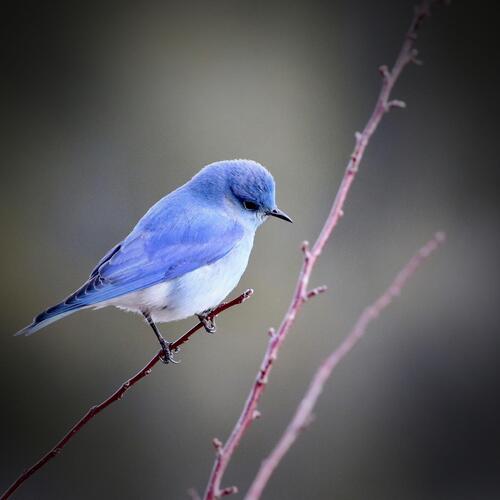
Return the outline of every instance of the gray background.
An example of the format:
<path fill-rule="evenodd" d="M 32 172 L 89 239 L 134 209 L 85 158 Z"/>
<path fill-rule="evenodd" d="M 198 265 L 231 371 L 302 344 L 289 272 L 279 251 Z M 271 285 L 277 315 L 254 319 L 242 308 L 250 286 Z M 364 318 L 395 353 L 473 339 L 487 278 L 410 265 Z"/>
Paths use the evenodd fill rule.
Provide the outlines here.
<path fill-rule="evenodd" d="M 217 336 L 199 335 L 182 350 L 180 366 L 159 366 L 121 401 L 96 419 L 52 462 L 20 490 L 17 499 L 45 498 L 185 498 L 188 487 L 204 488 L 213 459 L 211 437 L 225 438 L 239 413 L 267 342 L 266 328 L 278 325 L 288 303 L 300 264 L 299 242 L 314 239 L 329 209 L 353 145 L 353 133 L 365 124 L 379 88 L 378 64 L 393 61 L 411 14 L 412 1 L 382 2 L 100 2 L 9 2 L 2 15 L 2 135 L 2 267 L 0 487 L 4 488 L 58 438 L 92 404 L 101 400 L 146 362 L 157 349 L 152 333 L 140 318 L 110 309 L 76 314 L 27 339 L 11 337 L 36 314 L 77 287 L 104 252 L 125 235 L 150 205 L 213 160 L 250 157 L 268 166 L 277 180 L 279 205 L 296 220 L 293 226 L 271 219 L 259 232 L 250 265 L 235 293 L 254 286 L 256 294 L 248 303 L 221 316 Z M 263 456 L 269 452 L 297 404 L 319 362 L 343 338 L 364 306 L 376 297 L 411 254 L 439 228 L 448 232 L 448 244 L 420 271 L 397 303 L 370 327 L 369 334 L 336 371 L 317 408 L 315 422 L 288 455 L 270 482 L 265 499 L 492 499 L 500 496 L 498 283 L 497 154 L 498 84 L 495 15 L 485 3 L 456 2 L 449 8 L 437 8 L 418 42 L 425 65 L 407 69 L 393 96 L 407 101 L 409 109 L 387 115 L 370 145 L 345 208 L 346 214 L 316 269 L 312 284 L 328 284 L 330 292 L 307 305 L 283 348 L 261 406 L 263 416 L 247 434 L 224 480 L 245 491 Z M 163 326 L 164 335 L 172 339 L 193 323 L 189 320 Z"/>

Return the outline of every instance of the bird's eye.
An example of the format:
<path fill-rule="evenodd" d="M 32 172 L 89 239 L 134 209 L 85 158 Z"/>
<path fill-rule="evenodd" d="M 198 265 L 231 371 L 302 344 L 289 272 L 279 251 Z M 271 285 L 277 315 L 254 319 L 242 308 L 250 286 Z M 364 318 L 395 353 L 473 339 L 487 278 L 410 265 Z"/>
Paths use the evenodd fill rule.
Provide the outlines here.
<path fill-rule="evenodd" d="M 244 208 L 251 211 L 255 211 L 258 209 L 258 205 L 256 203 L 249 201 L 244 201 L 243 204 Z"/>

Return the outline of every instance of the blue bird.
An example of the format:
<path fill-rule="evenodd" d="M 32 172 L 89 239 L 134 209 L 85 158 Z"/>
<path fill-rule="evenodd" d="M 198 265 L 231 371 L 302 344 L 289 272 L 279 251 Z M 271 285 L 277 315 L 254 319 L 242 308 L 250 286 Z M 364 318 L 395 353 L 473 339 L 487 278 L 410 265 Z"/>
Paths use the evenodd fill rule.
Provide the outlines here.
<path fill-rule="evenodd" d="M 232 160 L 213 163 L 205 167 L 188 182 L 160 200 L 147 211 L 127 237 L 111 249 L 98 263 L 85 283 L 62 302 L 44 311 L 34 318 L 32 323 L 15 335 L 29 335 L 60 319 L 81 309 L 113 306 L 141 314 L 151 326 L 162 348 L 164 362 L 173 361 L 169 346 L 157 328 L 156 323 L 173 321 L 196 315 L 209 333 L 215 332 L 215 324 L 207 316 L 236 286 L 247 266 L 256 230 L 270 215 L 291 222 L 290 218 L 277 207 L 275 200 L 275 183 L 271 174 L 259 163 L 248 160 Z"/>

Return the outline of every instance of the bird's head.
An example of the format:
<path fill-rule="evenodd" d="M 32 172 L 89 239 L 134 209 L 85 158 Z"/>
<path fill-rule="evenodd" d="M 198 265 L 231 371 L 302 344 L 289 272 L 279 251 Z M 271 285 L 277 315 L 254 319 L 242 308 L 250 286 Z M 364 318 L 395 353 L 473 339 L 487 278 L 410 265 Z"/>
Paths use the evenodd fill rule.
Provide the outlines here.
<path fill-rule="evenodd" d="M 203 190 L 205 197 L 224 202 L 243 219 L 255 225 L 260 225 L 269 215 L 292 223 L 291 218 L 277 207 L 275 199 L 275 181 L 267 169 L 258 163 L 250 160 L 242 160 L 238 159 L 213 163 L 203 168 L 193 179 L 198 189 Z"/>

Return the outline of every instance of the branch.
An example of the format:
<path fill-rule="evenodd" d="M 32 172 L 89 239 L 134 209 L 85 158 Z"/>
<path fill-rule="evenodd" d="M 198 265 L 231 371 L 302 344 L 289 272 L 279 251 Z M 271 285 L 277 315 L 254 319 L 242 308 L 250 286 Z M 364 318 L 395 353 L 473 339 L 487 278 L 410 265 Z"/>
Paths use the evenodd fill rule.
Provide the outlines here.
<path fill-rule="evenodd" d="M 145 366 L 132 377 L 121 385 L 113 394 L 99 404 L 90 408 L 86 414 L 68 431 L 58 443 L 37 462 L 22 473 L 8 489 L 1 495 L 0 500 L 4 500 L 8 498 L 30 477 L 52 459 L 57 456 L 73 437 L 91 420 L 98 414 L 113 403 L 121 399 L 130 388 L 142 379 L 151 373 L 152 369 L 161 359 L 162 351 L 160 350 Z M 252 289 L 248 289 L 239 296 L 229 302 L 220 304 L 207 318 L 212 319 L 227 309 L 244 302 L 254 293 Z M 204 325 L 200 322 L 185 333 L 178 339 L 170 345 L 171 351 L 178 352 L 180 346 L 187 342 L 193 334 L 197 332 Z"/>
<path fill-rule="evenodd" d="M 391 284 L 376 301 L 366 308 L 358 318 L 353 328 L 338 347 L 323 361 L 317 370 L 309 386 L 292 419 L 275 447 L 267 458 L 263 461 L 259 470 L 244 500 L 258 500 L 274 471 L 296 440 L 301 432 L 307 427 L 313 418 L 313 410 L 326 382 L 335 368 L 365 334 L 367 326 L 384 311 L 401 292 L 407 282 L 414 274 L 420 266 L 438 247 L 445 239 L 444 233 L 436 233 L 434 237 L 423 246 L 400 271 Z"/>
<path fill-rule="evenodd" d="M 357 132 L 355 145 L 329 214 L 311 250 L 307 241 L 302 246 L 304 257 L 295 290 L 289 307 L 277 331 L 272 331 L 260 368 L 240 415 L 226 443 L 219 446 L 203 499 L 208 500 L 219 498 L 233 489 L 221 488 L 222 479 L 229 463 L 243 436 L 255 418 L 259 401 L 264 391 L 275 360 L 282 344 L 294 323 L 296 317 L 307 300 L 323 290 L 321 288 L 312 293 L 308 287 L 312 271 L 322 251 L 343 214 L 343 207 L 348 193 L 354 180 L 368 144 L 384 115 L 394 107 L 401 107 L 403 102 L 395 100 L 390 100 L 391 92 L 403 69 L 411 62 L 416 62 L 417 53 L 414 46 L 421 23 L 429 14 L 429 2 L 424 0 L 415 10 L 414 15 L 397 58 L 391 70 L 386 66 L 381 66 L 379 70 L 382 76 L 382 85 L 373 111 L 362 132 Z"/>

